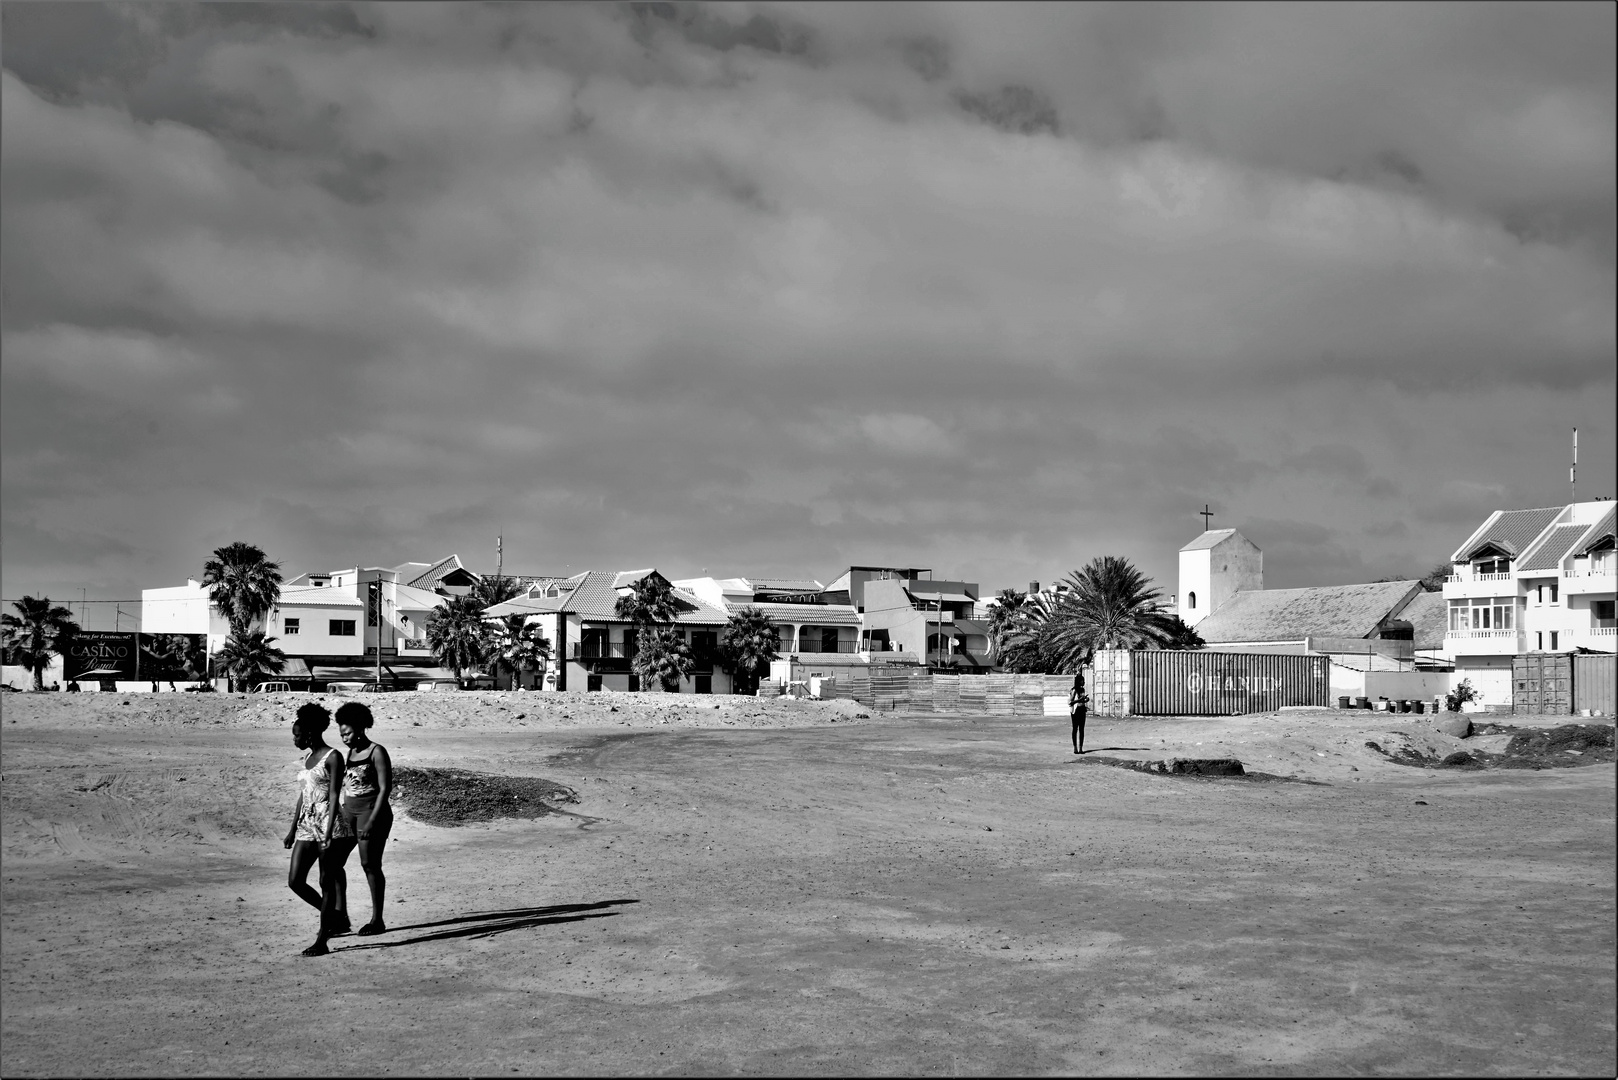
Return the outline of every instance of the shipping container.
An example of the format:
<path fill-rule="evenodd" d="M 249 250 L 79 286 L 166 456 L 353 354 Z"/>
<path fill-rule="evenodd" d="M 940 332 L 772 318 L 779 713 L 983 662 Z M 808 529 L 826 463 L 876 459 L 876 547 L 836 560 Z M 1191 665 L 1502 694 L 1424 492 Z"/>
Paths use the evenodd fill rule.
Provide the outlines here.
<path fill-rule="evenodd" d="M 1514 657 L 1512 664 L 1512 712 L 1521 715 L 1550 715 L 1565 716 L 1573 714 L 1573 671 L 1572 656 L 1568 654 L 1532 653 Z"/>
<path fill-rule="evenodd" d="M 1618 682 L 1618 655 L 1594 655 L 1582 654 L 1573 657 L 1573 702 L 1575 714 L 1611 717 L 1615 716 L 1615 686 Z"/>
<path fill-rule="evenodd" d="M 1330 662 L 1326 657 L 1313 655 L 1161 650 L 1106 650 L 1096 653 L 1092 711 L 1100 715 L 1177 716 L 1236 715 L 1269 712 L 1288 706 L 1328 706 L 1330 701 Z"/>

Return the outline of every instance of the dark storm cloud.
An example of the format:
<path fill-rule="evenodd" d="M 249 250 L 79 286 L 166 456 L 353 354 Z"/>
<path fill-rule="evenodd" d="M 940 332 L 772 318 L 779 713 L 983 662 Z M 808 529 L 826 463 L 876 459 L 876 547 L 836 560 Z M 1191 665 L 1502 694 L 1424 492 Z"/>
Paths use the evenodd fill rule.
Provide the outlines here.
<path fill-rule="evenodd" d="M 1351 580 L 1422 564 L 1496 506 L 1561 499 L 1558 447 L 1573 422 L 1585 432 L 1587 492 L 1612 489 L 1614 54 L 1610 7 L 1361 5 L 52 5 L 4 5 L 0 230 L 5 594 L 98 581 L 123 590 L 182 579 L 212 546 L 240 537 L 260 541 L 292 568 L 427 558 L 457 549 L 482 566 L 497 530 L 529 570 L 662 564 L 675 573 L 832 573 L 838 561 L 910 562 L 999 584 L 1051 579 L 1098 554 L 1126 553 L 1173 590 L 1174 551 L 1198 531 L 1203 504 L 1265 548 L 1273 583 Z M 109 535 L 142 555 L 100 548 Z"/>

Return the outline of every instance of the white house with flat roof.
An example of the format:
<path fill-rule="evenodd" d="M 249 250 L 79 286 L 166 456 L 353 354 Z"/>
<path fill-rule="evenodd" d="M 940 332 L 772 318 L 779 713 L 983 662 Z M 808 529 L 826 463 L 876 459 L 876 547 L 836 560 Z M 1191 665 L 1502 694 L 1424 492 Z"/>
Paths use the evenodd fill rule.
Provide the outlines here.
<path fill-rule="evenodd" d="M 265 632 L 288 659 L 282 678 L 316 684 L 338 680 L 374 679 L 380 661 L 384 682 L 410 683 L 451 677 L 437 665 L 426 642 L 426 623 L 432 611 L 479 580 L 452 555 L 433 563 L 407 563 L 393 568 L 357 566 L 335 571 L 315 571 L 299 574 L 282 584 L 279 598 L 262 624 Z M 184 586 L 142 590 L 142 626 L 146 633 L 206 634 L 209 656 L 217 652 L 230 633 L 228 623 L 209 602 L 207 586 L 192 578 Z"/>

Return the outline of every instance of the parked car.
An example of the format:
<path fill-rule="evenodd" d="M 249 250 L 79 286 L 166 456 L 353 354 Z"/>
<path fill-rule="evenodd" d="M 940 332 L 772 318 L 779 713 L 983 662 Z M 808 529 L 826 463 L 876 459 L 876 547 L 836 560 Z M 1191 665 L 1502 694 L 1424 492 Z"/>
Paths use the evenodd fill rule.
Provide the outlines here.
<path fill-rule="evenodd" d="M 293 692 L 290 683 L 283 681 L 267 681 L 259 684 L 250 692 L 259 694 L 276 693 L 284 693 Z"/>

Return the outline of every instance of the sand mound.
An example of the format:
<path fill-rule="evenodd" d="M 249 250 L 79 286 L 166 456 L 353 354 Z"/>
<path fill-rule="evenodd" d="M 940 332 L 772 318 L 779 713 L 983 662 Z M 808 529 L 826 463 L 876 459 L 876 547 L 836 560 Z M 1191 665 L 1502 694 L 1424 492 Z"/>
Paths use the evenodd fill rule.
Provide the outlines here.
<path fill-rule="evenodd" d="M 485 691 L 354 695 L 289 693 L 268 695 L 167 693 L 151 694 L 11 694 L 4 697 L 3 716 L 7 727 L 125 729 L 172 725 L 220 725 L 251 728 L 286 727 L 300 705 L 315 700 L 333 711 L 347 700 L 363 700 L 374 712 L 379 730 L 404 727 L 445 728 L 688 727 L 779 728 L 868 721 L 868 711 L 852 700 L 817 701 L 769 698 L 602 692 L 522 693 Z"/>

